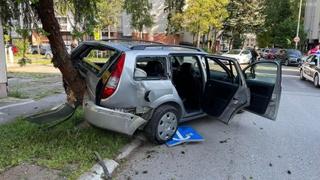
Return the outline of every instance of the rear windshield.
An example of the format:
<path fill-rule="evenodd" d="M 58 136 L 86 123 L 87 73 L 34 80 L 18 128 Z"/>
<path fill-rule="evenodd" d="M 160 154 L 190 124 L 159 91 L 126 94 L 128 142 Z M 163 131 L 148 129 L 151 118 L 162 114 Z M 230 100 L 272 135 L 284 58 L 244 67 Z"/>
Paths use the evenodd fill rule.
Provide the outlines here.
<path fill-rule="evenodd" d="M 83 65 L 97 74 L 101 72 L 107 65 L 109 63 L 115 58 L 119 55 L 119 52 L 115 50 L 102 47 L 90 47 L 81 55 L 81 59 L 83 63 Z"/>
<path fill-rule="evenodd" d="M 290 55 L 298 56 L 298 57 L 302 56 L 302 54 L 299 50 L 289 49 L 288 48 L 287 53 Z"/>
<path fill-rule="evenodd" d="M 232 50 L 231 50 L 227 53 L 230 54 L 240 54 L 241 50 L 234 49 Z"/>

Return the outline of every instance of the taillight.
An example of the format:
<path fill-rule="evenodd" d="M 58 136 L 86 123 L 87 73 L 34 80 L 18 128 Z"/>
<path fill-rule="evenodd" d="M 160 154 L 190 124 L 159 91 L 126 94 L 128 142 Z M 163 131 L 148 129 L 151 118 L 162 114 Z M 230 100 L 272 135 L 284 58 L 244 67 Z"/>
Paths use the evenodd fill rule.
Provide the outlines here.
<path fill-rule="evenodd" d="M 125 55 L 123 52 L 119 58 L 119 59 L 114 70 L 111 74 L 105 87 L 102 94 L 102 98 L 104 99 L 109 97 L 116 91 L 118 84 L 119 83 L 123 68 L 125 60 Z"/>

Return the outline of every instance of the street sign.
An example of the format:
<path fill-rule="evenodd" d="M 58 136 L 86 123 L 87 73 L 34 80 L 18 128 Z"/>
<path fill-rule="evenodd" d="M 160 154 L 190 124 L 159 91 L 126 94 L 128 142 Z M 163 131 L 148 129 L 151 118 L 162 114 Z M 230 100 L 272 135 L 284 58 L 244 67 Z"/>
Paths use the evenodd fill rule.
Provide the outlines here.
<path fill-rule="evenodd" d="M 101 29 L 97 28 L 95 28 L 94 31 L 94 40 L 101 40 L 102 37 L 101 36 L 102 32 L 101 34 Z"/>
<path fill-rule="evenodd" d="M 176 145 L 188 142 L 199 142 L 204 141 L 203 137 L 195 130 L 192 128 L 188 126 L 179 126 L 177 130 L 175 135 L 174 135 L 172 139 L 171 139 L 166 142 L 167 146 L 171 147 Z"/>
<path fill-rule="evenodd" d="M 300 42 L 300 38 L 297 36 L 292 40 L 296 43 Z"/>

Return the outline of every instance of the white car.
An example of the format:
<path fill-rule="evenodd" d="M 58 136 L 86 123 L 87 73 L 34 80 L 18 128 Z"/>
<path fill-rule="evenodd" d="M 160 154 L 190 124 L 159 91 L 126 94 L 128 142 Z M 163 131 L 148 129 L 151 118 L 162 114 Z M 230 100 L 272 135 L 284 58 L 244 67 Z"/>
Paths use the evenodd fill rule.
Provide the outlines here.
<path fill-rule="evenodd" d="M 222 54 L 222 56 L 234 58 L 241 64 L 249 64 L 251 62 L 252 56 L 251 52 L 249 50 L 233 49 L 228 52 L 224 54 Z"/>

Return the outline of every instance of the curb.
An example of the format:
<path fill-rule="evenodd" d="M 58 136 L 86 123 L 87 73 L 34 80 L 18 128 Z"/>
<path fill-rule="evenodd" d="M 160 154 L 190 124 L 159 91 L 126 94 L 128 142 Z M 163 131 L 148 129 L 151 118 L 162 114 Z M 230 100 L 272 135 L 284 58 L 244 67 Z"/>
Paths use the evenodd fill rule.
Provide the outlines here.
<path fill-rule="evenodd" d="M 103 160 L 107 168 L 110 175 L 112 175 L 112 174 L 114 171 L 119 165 L 119 163 L 117 161 L 120 161 L 126 158 L 136 149 L 141 146 L 145 139 L 142 135 L 139 135 L 133 139 L 130 143 L 126 145 L 121 149 L 119 155 L 116 157 L 116 162 L 115 160 L 105 159 Z M 81 175 L 78 179 L 79 180 L 102 180 L 103 178 L 103 170 L 102 166 L 97 163 L 96 163 L 89 171 Z"/>

